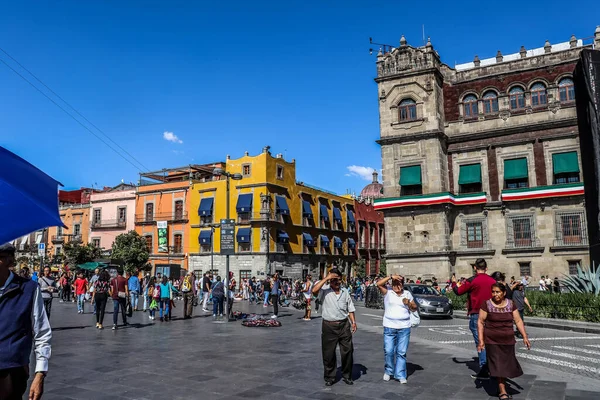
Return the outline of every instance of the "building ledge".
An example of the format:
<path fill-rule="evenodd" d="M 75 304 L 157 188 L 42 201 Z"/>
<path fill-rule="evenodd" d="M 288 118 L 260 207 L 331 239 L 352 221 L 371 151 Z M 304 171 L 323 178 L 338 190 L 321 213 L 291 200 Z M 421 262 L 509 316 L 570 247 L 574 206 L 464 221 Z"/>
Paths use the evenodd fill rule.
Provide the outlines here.
<path fill-rule="evenodd" d="M 380 210 L 405 207 L 422 206 L 428 206 L 440 204 L 447 204 L 455 206 L 459 206 L 479 204 L 483 204 L 487 203 L 487 197 L 485 192 L 461 194 L 456 194 L 448 192 L 421 195 L 403 196 L 392 198 L 387 198 L 375 199 L 374 204 L 374 210 Z"/>
<path fill-rule="evenodd" d="M 553 246 L 549 247 L 549 251 L 552 252 L 569 252 L 574 251 L 572 252 L 588 251 L 590 246 L 586 245 L 570 245 L 568 246 Z"/>
<path fill-rule="evenodd" d="M 479 256 L 477 255 L 486 256 L 491 256 L 495 255 L 496 251 L 496 249 L 479 249 L 473 248 L 471 249 L 464 249 L 456 250 L 456 255 L 459 256 Z"/>
<path fill-rule="evenodd" d="M 582 181 L 578 183 L 534 187 L 530 188 L 518 189 L 503 190 L 501 196 L 502 202 L 515 201 L 519 201 L 544 198 L 549 198 L 566 197 L 584 195 L 584 185 Z"/>
<path fill-rule="evenodd" d="M 511 248 L 506 248 L 502 249 L 502 254 L 512 254 L 533 253 L 543 253 L 546 247 L 542 246 L 538 246 L 540 247 L 533 247 Z"/>

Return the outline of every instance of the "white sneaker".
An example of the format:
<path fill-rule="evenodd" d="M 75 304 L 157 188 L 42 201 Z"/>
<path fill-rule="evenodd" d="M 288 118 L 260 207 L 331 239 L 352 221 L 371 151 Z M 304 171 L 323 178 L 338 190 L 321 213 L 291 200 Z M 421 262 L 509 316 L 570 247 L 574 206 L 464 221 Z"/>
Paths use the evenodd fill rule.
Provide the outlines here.
<path fill-rule="evenodd" d="M 277 316 L 276 315 L 272 315 L 271 318 L 272 319 L 277 319 Z"/>
<path fill-rule="evenodd" d="M 387 382 L 388 381 L 390 381 L 391 376 L 386 373 L 384 373 L 383 378 L 383 380 Z"/>
<path fill-rule="evenodd" d="M 407 379 L 403 378 L 399 379 L 400 384 L 407 384 Z"/>

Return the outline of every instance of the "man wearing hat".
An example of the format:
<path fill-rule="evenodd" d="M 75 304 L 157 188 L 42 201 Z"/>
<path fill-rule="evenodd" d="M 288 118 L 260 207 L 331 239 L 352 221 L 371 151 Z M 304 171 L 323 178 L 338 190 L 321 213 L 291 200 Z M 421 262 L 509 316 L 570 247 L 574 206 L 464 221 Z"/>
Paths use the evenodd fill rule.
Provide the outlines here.
<path fill-rule="evenodd" d="M 41 399 L 43 392 L 43 383 L 47 372 L 51 349 L 50 343 L 52 335 L 51 330 L 44 307 L 41 291 L 37 283 L 14 274 L 11 270 L 15 263 L 15 247 L 10 244 L 0 245 L 0 355 L 0 399 L 5 400 L 21 399 L 26 389 L 30 372 L 29 365 L 30 354 L 33 346 L 35 351 L 35 374 L 29 394 L 29 399 Z"/>

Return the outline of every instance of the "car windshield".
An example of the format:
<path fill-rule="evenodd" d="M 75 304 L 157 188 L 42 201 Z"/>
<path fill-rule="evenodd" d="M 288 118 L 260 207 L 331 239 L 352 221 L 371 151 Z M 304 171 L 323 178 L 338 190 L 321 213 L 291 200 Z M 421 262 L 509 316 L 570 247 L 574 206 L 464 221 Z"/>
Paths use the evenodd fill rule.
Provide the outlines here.
<path fill-rule="evenodd" d="M 430 286 L 409 286 L 409 289 L 413 295 L 439 295 L 440 293 L 434 288 Z"/>

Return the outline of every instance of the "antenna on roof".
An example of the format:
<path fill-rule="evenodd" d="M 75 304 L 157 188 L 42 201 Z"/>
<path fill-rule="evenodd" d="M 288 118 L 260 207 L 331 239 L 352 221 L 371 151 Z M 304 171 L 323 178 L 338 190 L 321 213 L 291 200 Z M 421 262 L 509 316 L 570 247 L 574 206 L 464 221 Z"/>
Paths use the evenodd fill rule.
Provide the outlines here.
<path fill-rule="evenodd" d="M 426 45 L 425 37 L 425 33 L 424 24 L 422 24 L 422 35 L 423 45 Z"/>

